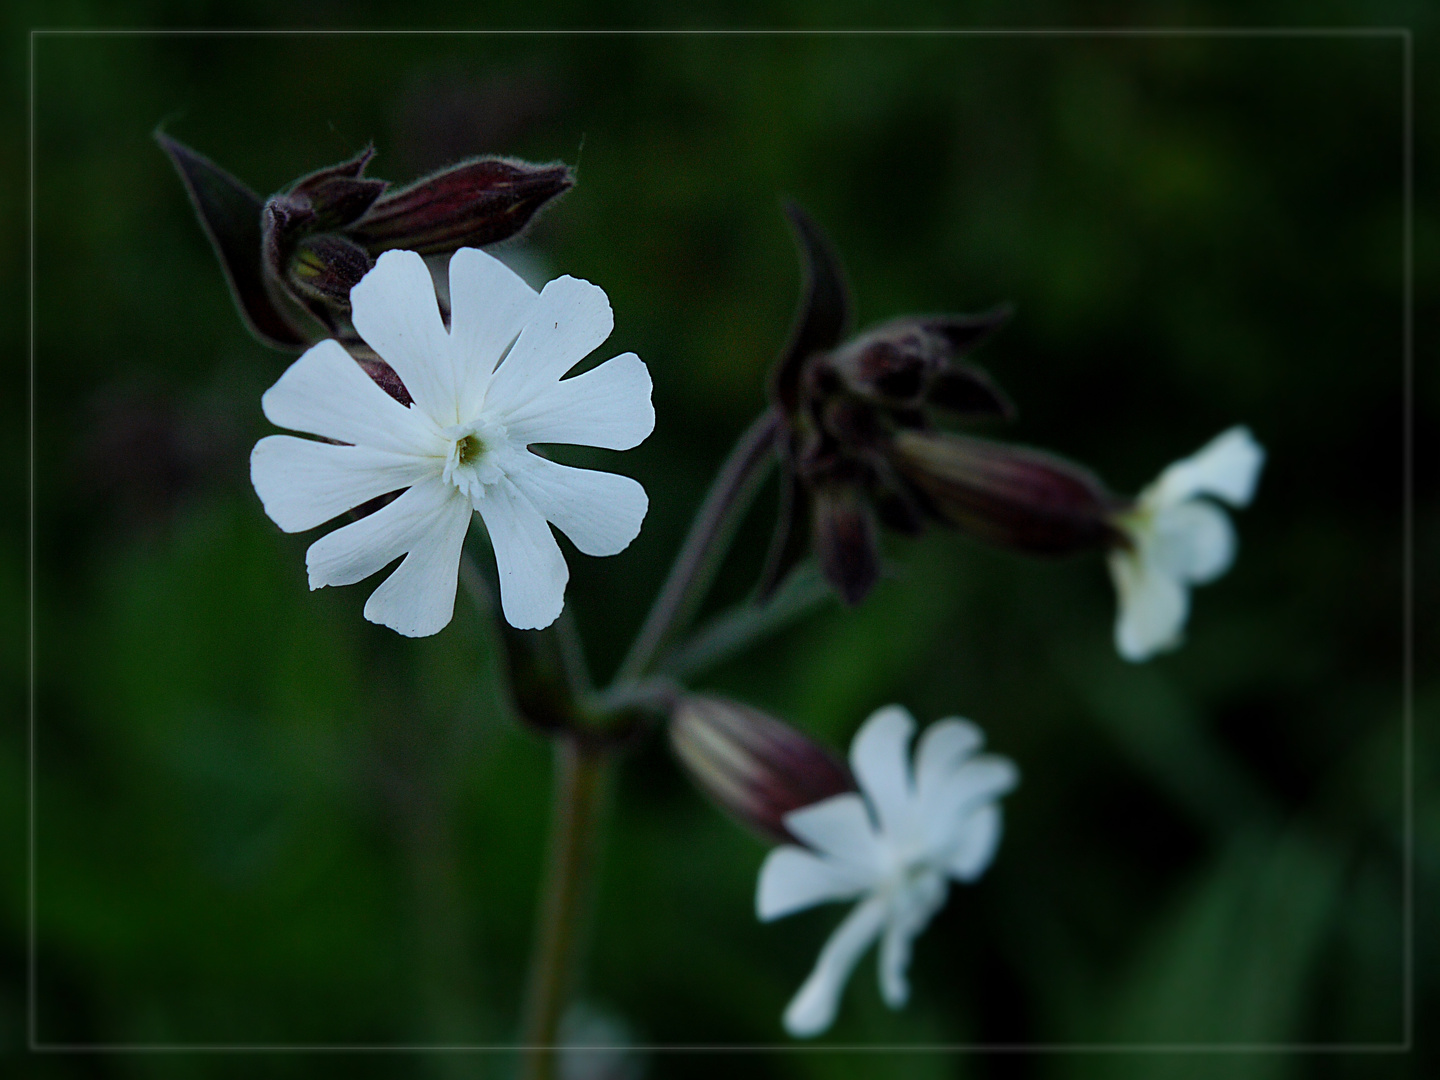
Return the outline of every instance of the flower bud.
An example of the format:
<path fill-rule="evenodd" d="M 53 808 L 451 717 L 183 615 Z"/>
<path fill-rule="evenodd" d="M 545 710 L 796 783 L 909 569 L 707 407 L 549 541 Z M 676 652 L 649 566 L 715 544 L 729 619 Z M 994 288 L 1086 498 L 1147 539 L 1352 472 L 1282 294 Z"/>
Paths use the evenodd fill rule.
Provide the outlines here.
<path fill-rule="evenodd" d="M 195 151 L 157 130 L 154 137 L 176 169 L 219 260 L 242 320 L 257 338 L 271 347 L 299 350 L 325 337 L 346 336 L 350 289 L 384 249 L 407 248 L 426 255 L 449 253 L 465 245 L 484 246 L 517 234 L 545 203 L 574 184 L 566 165 L 537 165 L 497 158 L 472 159 L 394 192 L 387 181 L 362 175 L 375 153 L 370 146 L 350 160 L 309 173 L 267 200 Z"/>
<path fill-rule="evenodd" d="M 928 501 L 930 509 L 942 520 L 987 541 L 1037 554 L 1065 554 L 1115 543 L 1116 535 L 1110 518 L 1124 505 L 1086 469 L 1041 451 L 946 433 L 915 431 L 898 432 L 887 453 L 895 469 Z"/>
<path fill-rule="evenodd" d="M 361 176 L 362 172 L 374 155 L 374 147 L 368 147 L 353 159 L 315 172 L 293 184 L 285 197 L 298 202 L 303 201 L 313 214 L 313 225 L 318 229 L 333 229 L 348 225 L 364 214 L 389 185 L 388 181 Z"/>
<path fill-rule="evenodd" d="M 353 159 L 309 174 L 265 202 L 261 223 L 265 265 L 272 281 L 279 282 L 302 302 L 317 300 L 347 311 L 349 289 L 341 286 L 362 260 L 367 270 L 371 264 L 364 251 L 339 236 L 327 235 L 361 217 L 386 189 L 389 182 L 360 176 L 374 154 L 373 148 L 368 147 Z"/>
<path fill-rule="evenodd" d="M 928 403 L 966 414 L 1008 417 L 1013 411 L 1009 401 L 980 369 L 956 363 L 956 359 L 979 345 L 1009 318 L 1008 307 L 980 315 L 899 318 L 862 334 L 834 352 L 827 361 L 847 390 L 862 398 L 893 408 L 916 408 Z"/>
<path fill-rule="evenodd" d="M 295 292 L 307 298 L 321 301 L 338 308 L 348 308 L 350 291 L 373 266 L 373 262 L 361 247 L 335 234 L 322 234 L 303 239 L 297 244 L 286 269 L 286 283 Z"/>
<path fill-rule="evenodd" d="M 564 164 L 538 165 L 493 157 L 468 160 L 400 189 L 389 191 L 375 200 L 363 217 L 346 227 L 346 234 L 375 257 L 387 249 L 404 248 L 425 255 L 446 253 L 465 245 L 484 246 L 517 234 L 546 202 L 573 186 L 571 171 Z"/>
<path fill-rule="evenodd" d="M 856 788 L 848 770 L 837 756 L 795 729 L 755 709 L 727 699 L 703 695 L 687 695 L 675 702 L 669 733 L 675 753 L 700 788 L 722 808 L 748 826 L 779 842 L 795 842 L 783 823 L 786 813 Z"/>

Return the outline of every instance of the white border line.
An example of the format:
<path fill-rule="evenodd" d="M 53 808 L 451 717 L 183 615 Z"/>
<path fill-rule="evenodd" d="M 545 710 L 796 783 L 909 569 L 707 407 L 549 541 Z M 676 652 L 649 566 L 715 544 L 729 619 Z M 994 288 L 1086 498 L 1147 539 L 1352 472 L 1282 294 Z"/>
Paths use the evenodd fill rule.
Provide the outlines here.
<path fill-rule="evenodd" d="M 29 61 L 30 155 L 30 352 L 29 705 L 29 845 L 27 853 L 29 947 L 26 951 L 26 1045 L 32 1053 L 89 1054 L 204 1054 L 519 1053 L 540 1048 L 525 1044 L 416 1044 L 40 1043 L 37 992 L 35 849 L 35 44 L 37 37 L 481 36 L 777 37 L 1221 37 L 1399 37 L 1401 46 L 1401 163 L 1403 190 L 1401 253 L 1401 379 L 1403 383 L 1401 533 L 1401 803 L 1401 1012 L 1401 1043 L 933 1043 L 889 1045 L 838 1043 L 816 1043 L 575 1045 L 547 1049 L 652 1053 L 797 1053 L 1168 1054 L 1408 1054 L 1413 1049 L 1416 1007 L 1414 842 L 1417 836 L 1414 779 L 1414 410 L 1414 36 L 1409 26 L 1219 27 L 1056 27 L 971 29 L 691 30 L 363 30 L 67 29 L 63 27 L 31 27 Z"/>
<path fill-rule="evenodd" d="M 1408 30 L 1403 34 L 1402 145 L 1403 179 L 1402 234 L 1402 441 L 1402 636 L 1402 914 L 1403 1042 L 1407 1052 L 1413 1047 L 1414 1035 L 1414 632 L 1414 404 L 1413 397 L 1414 301 L 1413 292 L 1414 114 L 1413 91 L 1413 37 Z"/>

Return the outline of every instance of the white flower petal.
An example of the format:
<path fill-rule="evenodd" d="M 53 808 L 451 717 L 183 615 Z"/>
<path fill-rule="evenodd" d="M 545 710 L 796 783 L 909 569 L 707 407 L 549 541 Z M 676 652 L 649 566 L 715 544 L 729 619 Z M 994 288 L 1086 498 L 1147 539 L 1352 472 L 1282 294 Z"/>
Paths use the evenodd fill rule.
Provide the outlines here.
<path fill-rule="evenodd" d="M 638 534 L 648 508 L 648 499 L 642 486 L 631 478 L 611 473 L 565 466 L 527 452 L 522 452 L 506 463 L 505 471 L 520 491 L 547 520 L 558 526 L 585 555 L 608 556 L 623 551 Z"/>
<path fill-rule="evenodd" d="M 539 394 L 552 388 L 561 377 L 607 338 L 613 327 L 613 315 L 605 292 L 593 284 L 566 275 L 546 283 L 520 336 L 492 378 L 486 399 L 486 408 L 498 410 L 506 415 L 517 414 Z"/>
<path fill-rule="evenodd" d="M 876 813 L 881 831 L 893 834 L 908 827 L 912 814 L 913 793 L 911 783 L 908 747 L 916 725 L 908 711 L 895 704 L 875 711 L 861 727 L 851 745 L 850 762 L 859 785 Z"/>
<path fill-rule="evenodd" d="M 785 826 L 792 834 L 823 854 L 858 871 L 878 875 L 882 868 L 882 850 L 863 799 L 857 793 L 844 793 L 787 814 L 784 819 Z"/>
<path fill-rule="evenodd" d="M 1211 581 L 1223 574 L 1233 562 L 1236 544 L 1234 529 L 1225 511 L 1210 502 L 1194 500 L 1165 508 L 1156 513 L 1142 550 L 1142 557 L 1146 558 L 1159 570 L 1180 581 L 1201 584 Z"/>
<path fill-rule="evenodd" d="M 993 802 L 978 807 L 966 817 L 958 834 L 957 842 L 948 855 L 945 865 L 945 871 L 961 882 L 970 882 L 978 878 L 990 864 L 998 847 L 1002 830 L 1002 817 L 1000 807 Z"/>
<path fill-rule="evenodd" d="M 821 858 L 809 851 L 793 845 L 785 845 L 771 851 L 763 864 L 758 883 L 756 900 L 758 917 L 763 921 L 770 921 L 823 902 L 854 898 L 870 884 L 855 874 L 852 868 Z"/>
<path fill-rule="evenodd" d="M 933 869 L 920 875 L 892 898 L 887 924 L 882 938 L 878 962 L 879 983 L 883 1000 L 893 1009 L 901 1008 L 909 998 L 907 972 L 911 957 L 913 940 L 922 931 L 945 902 L 948 886 L 943 877 Z"/>
<path fill-rule="evenodd" d="M 450 341 L 439 312 L 433 281 L 422 257 L 413 251 L 393 250 L 382 253 L 374 266 L 351 291 L 352 322 L 357 332 L 396 372 L 418 406 L 442 429 L 466 419 L 458 415 L 458 382 L 452 358 Z"/>
<path fill-rule="evenodd" d="M 450 498 L 437 517 L 418 538 L 400 565 L 369 598 L 364 609 L 365 619 L 388 627 L 407 637 L 421 637 L 437 633 L 452 620 L 462 547 L 474 511 L 464 498 Z"/>
<path fill-rule="evenodd" d="M 435 477 L 416 484 L 378 511 L 328 534 L 311 545 L 306 556 L 310 588 L 353 584 L 377 572 L 413 547 L 426 532 L 442 525 L 454 511 L 455 503 L 469 506 L 454 487 Z"/>
<path fill-rule="evenodd" d="M 966 760 L 983 745 L 984 738 L 979 728 L 968 720 L 952 717 L 935 722 L 924 731 L 918 741 L 915 756 L 916 792 L 923 805 L 928 793 L 938 790 Z"/>
<path fill-rule="evenodd" d="M 899 1009 L 908 1001 L 909 989 L 907 973 L 912 951 L 913 935 L 892 921 L 885 928 L 879 952 L 879 979 L 882 998 L 891 1009 Z"/>
<path fill-rule="evenodd" d="M 303 353 L 262 396 L 262 408 L 266 417 L 277 426 L 343 442 L 396 452 L 426 455 L 444 452 L 439 434 L 421 415 L 410 410 L 381 389 L 336 340 L 325 340 Z"/>
<path fill-rule="evenodd" d="M 450 259 L 448 273 L 451 310 L 451 343 L 459 379 L 459 414 L 463 419 L 475 415 L 480 409 L 492 372 L 534 311 L 539 294 L 501 261 L 478 249 L 461 247 Z"/>
<path fill-rule="evenodd" d="M 507 478 L 485 488 L 484 496 L 475 503 L 482 516 L 496 557 L 503 613 L 508 623 L 518 629 L 538 629 L 551 625 L 563 608 L 564 592 L 568 579 L 568 568 L 550 527 L 538 509 Z"/>
<path fill-rule="evenodd" d="M 1221 434 L 1196 453 L 1169 466 L 1141 498 L 1157 507 L 1170 506 L 1204 494 L 1219 498 L 1237 507 L 1247 505 L 1251 500 L 1266 454 L 1245 426 L 1237 426 Z"/>
<path fill-rule="evenodd" d="M 965 820 L 976 805 L 995 800 L 1014 789 L 1018 781 L 1018 770 L 1008 758 L 991 755 L 982 755 L 968 761 L 945 782 L 927 793 L 920 805 L 927 850 L 941 856 L 952 848 Z"/>
<path fill-rule="evenodd" d="M 1120 656 L 1138 663 L 1179 644 L 1182 629 L 1188 613 L 1189 600 L 1187 588 L 1133 552 L 1116 550 L 1110 553 L 1108 564 L 1118 593 L 1118 610 L 1115 628 L 1115 644 Z"/>
<path fill-rule="evenodd" d="M 439 461 L 360 446 L 323 443 L 281 434 L 262 438 L 253 449 L 250 461 L 252 482 L 268 516 L 287 533 L 306 530 L 326 522 L 337 515 L 381 495 L 407 487 L 440 471 Z"/>
<path fill-rule="evenodd" d="M 652 383 L 647 367 L 635 353 L 625 353 L 581 374 L 549 386 L 520 409 L 506 417 L 511 437 L 522 443 L 560 443 L 626 450 L 638 445 L 654 430 L 655 414 L 651 401 Z"/>
<path fill-rule="evenodd" d="M 886 919 L 886 902 L 881 898 L 873 897 L 857 905 L 827 941 L 812 972 L 784 1012 L 784 1024 L 787 1031 L 794 1037 L 811 1037 L 825 1031 L 833 1023 L 840 995 L 857 962 L 880 933 Z"/>

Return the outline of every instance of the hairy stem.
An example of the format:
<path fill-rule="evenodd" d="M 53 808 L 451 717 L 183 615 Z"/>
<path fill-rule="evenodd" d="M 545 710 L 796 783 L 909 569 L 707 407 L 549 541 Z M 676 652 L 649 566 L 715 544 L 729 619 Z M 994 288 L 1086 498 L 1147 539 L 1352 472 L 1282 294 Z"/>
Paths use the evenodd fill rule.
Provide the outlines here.
<path fill-rule="evenodd" d="M 616 685 L 637 679 L 646 672 L 668 640 L 700 600 L 718 564 L 720 555 L 759 485 L 769 462 L 779 426 L 779 414 L 772 408 L 764 411 L 739 439 L 708 492 L 667 577 L 614 681 Z"/>
<path fill-rule="evenodd" d="M 608 772 L 606 756 L 584 748 L 575 740 L 563 737 L 554 740 L 556 796 L 545 881 L 542 887 L 537 940 L 533 952 L 525 1008 L 523 1034 L 524 1054 L 522 1076 L 527 1080 L 551 1080 L 556 1074 L 558 1026 L 576 982 L 602 821 L 605 812 Z"/>

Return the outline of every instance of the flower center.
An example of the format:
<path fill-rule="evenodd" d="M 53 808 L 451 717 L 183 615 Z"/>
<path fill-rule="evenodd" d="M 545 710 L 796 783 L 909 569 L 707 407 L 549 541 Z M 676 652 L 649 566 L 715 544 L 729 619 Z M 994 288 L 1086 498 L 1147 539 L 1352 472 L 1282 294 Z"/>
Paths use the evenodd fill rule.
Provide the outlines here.
<path fill-rule="evenodd" d="M 1133 553 L 1148 543 L 1155 531 L 1158 513 L 1156 507 L 1142 496 L 1131 505 L 1111 516 L 1110 523 L 1119 533 L 1119 542 L 1116 546 L 1123 550 Z"/>
<path fill-rule="evenodd" d="M 485 452 L 486 448 L 485 444 L 477 434 L 471 434 L 456 442 L 457 461 L 459 465 L 470 465 L 478 461 Z"/>
<path fill-rule="evenodd" d="M 498 450 L 504 446 L 506 433 L 502 425 L 479 423 L 457 426 L 444 430 L 445 436 L 452 440 L 442 475 L 444 481 L 451 483 L 472 500 L 481 495 L 484 488 L 497 482 L 504 475 L 496 460 Z"/>

